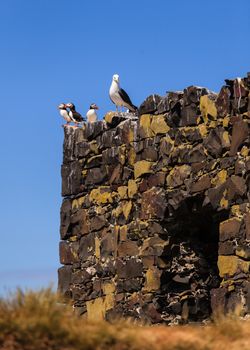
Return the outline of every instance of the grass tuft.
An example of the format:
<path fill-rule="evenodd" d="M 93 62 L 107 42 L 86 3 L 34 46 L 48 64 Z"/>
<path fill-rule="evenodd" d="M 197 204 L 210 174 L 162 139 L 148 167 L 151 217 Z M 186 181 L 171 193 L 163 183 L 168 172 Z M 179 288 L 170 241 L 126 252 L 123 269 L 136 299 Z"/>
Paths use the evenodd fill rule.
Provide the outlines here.
<path fill-rule="evenodd" d="M 76 315 L 73 311 L 71 305 L 64 305 L 61 301 L 59 296 L 49 288 L 36 292 L 30 291 L 24 292 L 20 289 L 8 297 L 0 299 L 0 350 L 7 350 L 216 350 L 228 346 L 229 350 L 250 349 L 250 321 L 240 321 L 238 317 L 233 316 L 227 317 L 217 316 L 213 324 L 206 326 L 175 326 L 177 327 L 139 325 L 128 321 L 117 321 L 113 324 L 105 322 L 90 322 Z"/>

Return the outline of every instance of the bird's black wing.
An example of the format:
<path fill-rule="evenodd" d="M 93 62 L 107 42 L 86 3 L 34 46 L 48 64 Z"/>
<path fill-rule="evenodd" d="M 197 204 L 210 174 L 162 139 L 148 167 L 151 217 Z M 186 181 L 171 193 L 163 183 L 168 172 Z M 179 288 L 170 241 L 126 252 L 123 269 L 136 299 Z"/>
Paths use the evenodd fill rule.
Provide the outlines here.
<path fill-rule="evenodd" d="M 133 106 L 133 104 L 130 99 L 130 98 L 126 92 L 126 91 L 121 88 L 119 90 L 119 94 L 123 101 L 124 101 L 128 104 L 132 106 Z"/>
<path fill-rule="evenodd" d="M 75 111 L 73 113 L 73 117 L 77 122 L 81 122 L 85 120 L 84 119 L 81 115 L 81 114 Z"/>

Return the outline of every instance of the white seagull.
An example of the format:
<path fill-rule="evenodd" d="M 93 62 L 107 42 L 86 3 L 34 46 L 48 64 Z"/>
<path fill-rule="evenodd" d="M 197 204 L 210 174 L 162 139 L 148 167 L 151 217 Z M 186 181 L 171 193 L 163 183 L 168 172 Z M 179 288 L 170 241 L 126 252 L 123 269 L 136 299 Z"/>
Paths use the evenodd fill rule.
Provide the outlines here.
<path fill-rule="evenodd" d="M 133 105 L 127 93 L 121 88 L 120 89 L 119 80 L 119 76 L 118 74 L 114 74 L 113 77 L 109 92 L 109 95 L 111 100 L 116 106 L 116 110 L 118 110 L 118 106 L 122 106 L 126 107 L 129 111 L 134 112 L 136 112 L 137 108 L 137 107 Z"/>

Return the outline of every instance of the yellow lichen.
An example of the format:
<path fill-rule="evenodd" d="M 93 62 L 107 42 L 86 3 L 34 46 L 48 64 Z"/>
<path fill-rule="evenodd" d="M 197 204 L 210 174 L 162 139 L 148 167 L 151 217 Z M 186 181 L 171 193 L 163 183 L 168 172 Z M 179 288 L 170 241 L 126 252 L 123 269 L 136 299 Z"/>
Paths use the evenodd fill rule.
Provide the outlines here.
<path fill-rule="evenodd" d="M 120 186 L 119 188 L 118 186 L 117 192 L 118 190 L 118 194 L 120 198 L 121 199 L 127 199 L 128 197 L 128 187 L 126 186 Z"/>
<path fill-rule="evenodd" d="M 114 282 L 104 282 L 102 285 L 102 289 L 104 294 L 107 295 L 113 294 L 115 291 L 115 286 Z"/>
<path fill-rule="evenodd" d="M 224 131 L 222 135 L 223 142 L 223 146 L 227 148 L 230 147 L 230 142 L 229 133 L 226 131 Z"/>
<path fill-rule="evenodd" d="M 224 168 L 223 170 L 219 171 L 213 179 L 212 177 L 211 183 L 214 185 L 219 186 L 224 183 L 227 179 L 227 172 Z"/>
<path fill-rule="evenodd" d="M 137 178 L 144 174 L 151 173 L 152 173 L 151 166 L 152 168 L 153 163 L 145 160 L 141 160 L 143 161 L 139 161 L 134 164 L 134 174 L 135 178 Z"/>
<path fill-rule="evenodd" d="M 240 153 L 243 157 L 247 157 L 249 153 L 249 150 L 247 146 L 243 146 L 240 152 Z"/>
<path fill-rule="evenodd" d="M 202 137 L 206 136 L 208 132 L 207 128 L 205 124 L 201 124 L 199 125 L 198 126 L 198 127 L 200 134 Z"/>
<path fill-rule="evenodd" d="M 112 193 L 110 192 L 109 191 L 109 187 L 103 186 L 96 189 L 94 189 L 90 192 L 89 199 L 92 202 L 96 204 L 104 204 L 113 203 Z"/>
<path fill-rule="evenodd" d="M 97 237 L 95 237 L 95 255 L 98 260 L 100 257 L 100 245 L 101 243 L 99 238 Z"/>
<path fill-rule="evenodd" d="M 210 99 L 208 95 L 205 95 L 200 97 L 200 108 L 202 115 L 204 118 L 205 121 L 208 117 L 208 115 L 209 115 L 215 119 L 217 116 L 217 110 L 214 101 Z"/>
<path fill-rule="evenodd" d="M 150 137 L 154 136 L 154 134 L 151 128 L 151 115 L 149 114 L 143 114 L 145 115 L 141 115 L 139 123 L 140 126 L 143 130 L 145 138 L 146 137 Z"/>
<path fill-rule="evenodd" d="M 225 275 L 232 276 L 236 273 L 238 269 L 246 273 L 249 271 L 249 266 L 250 262 L 242 260 L 235 256 L 227 256 L 219 255 L 218 258 L 218 265 L 219 273 L 220 277 L 224 277 Z"/>
<path fill-rule="evenodd" d="M 152 121 L 150 127 L 154 134 L 163 134 L 167 133 L 170 129 L 170 128 L 167 124 L 165 120 L 164 115 L 157 115 L 152 117 Z"/>
<path fill-rule="evenodd" d="M 227 128 L 229 124 L 230 118 L 231 117 L 227 116 L 223 118 L 223 123 L 222 124 L 224 128 Z"/>
<path fill-rule="evenodd" d="M 134 149 L 135 148 L 131 148 L 128 153 L 128 164 L 132 166 L 134 166 L 134 165 L 136 158 L 136 153 Z"/>
<path fill-rule="evenodd" d="M 127 220 L 131 211 L 132 207 L 132 202 L 130 201 L 125 201 L 124 203 L 123 201 L 122 207 L 122 211 L 125 218 Z"/>
<path fill-rule="evenodd" d="M 128 183 L 128 196 L 129 198 L 133 198 L 137 192 L 138 190 L 138 188 L 135 180 L 129 180 Z"/>
<path fill-rule="evenodd" d="M 148 269 L 146 273 L 146 281 L 144 290 L 150 292 L 158 290 L 160 287 L 161 282 L 160 280 L 161 274 L 159 269 L 155 267 L 151 267 L 153 268 Z"/>
<path fill-rule="evenodd" d="M 72 203 L 72 209 L 77 209 L 81 207 L 85 199 L 85 196 L 78 198 L 73 200 Z"/>

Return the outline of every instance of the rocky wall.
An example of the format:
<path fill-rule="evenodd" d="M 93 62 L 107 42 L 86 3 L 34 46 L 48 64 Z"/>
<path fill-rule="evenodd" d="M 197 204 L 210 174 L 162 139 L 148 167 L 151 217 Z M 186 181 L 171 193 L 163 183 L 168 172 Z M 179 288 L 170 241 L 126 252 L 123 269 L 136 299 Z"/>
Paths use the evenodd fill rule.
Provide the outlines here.
<path fill-rule="evenodd" d="M 103 121 L 85 125 L 81 128 L 64 127 L 65 132 L 62 174 L 62 194 L 64 198 L 61 209 L 60 248 L 59 289 L 65 296 L 71 299 L 77 311 L 91 319 L 113 319 L 117 317 L 130 317 L 153 323 L 164 322 L 168 324 L 207 320 L 212 312 L 220 308 L 227 312 L 240 305 L 242 315 L 248 314 L 250 306 L 250 210 L 249 197 L 250 175 L 249 133 L 250 109 L 250 74 L 244 79 L 226 80 L 218 95 L 204 88 L 192 86 L 177 92 L 170 92 L 165 96 L 151 95 L 140 106 L 138 116 L 125 113 L 107 113 Z"/>

